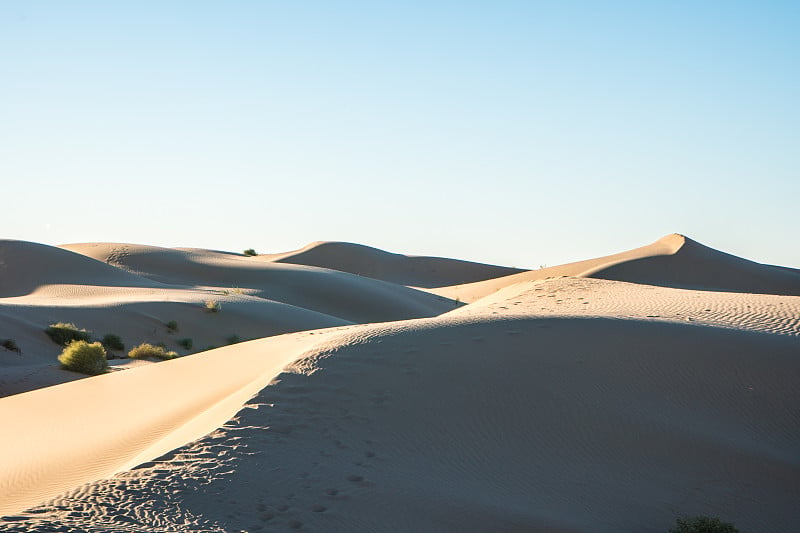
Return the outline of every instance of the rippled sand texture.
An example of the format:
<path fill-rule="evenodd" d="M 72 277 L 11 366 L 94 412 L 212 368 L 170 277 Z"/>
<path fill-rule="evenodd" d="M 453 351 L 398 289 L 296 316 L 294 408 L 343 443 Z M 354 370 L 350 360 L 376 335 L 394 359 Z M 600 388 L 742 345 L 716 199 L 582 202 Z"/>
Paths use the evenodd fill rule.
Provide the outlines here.
<path fill-rule="evenodd" d="M 9 461 L 0 468 L 1 531 L 435 531 L 664 532 L 683 514 L 719 515 L 746 531 L 800 531 L 800 408 L 796 393 L 800 365 L 800 272 L 791 269 L 761 265 L 711 250 L 680 236 L 669 236 L 648 247 L 617 255 L 612 268 L 606 258 L 553 268 L 549 276 L 533 271 L 428 290 L 473 303 L 462 307 L 453 300 L 421 300 L 447 309 L 387 322 L 337 325 L 265 338 L 174 360 L 0 398 L 0 420 L 15 430 L 0 445 Z M 129 265 L 125 272 L 159 283 L 177 283 L 162 272 Z M 254 276 L 244 287 L 266 293 L 271 285 Z M 222 272 L 207 278 L 209 287 L 224 287 Z M 183 290 L 206 291 L 196 281 L 185 277 Z M 224 272 L 214 252 L 186 252 L 208 257 Z M 91 414 L 76 412 L 87 401 L 96 402 Z M 268 257 L 258 257 L 259 264 L 281 264 Z M 765 293 L 748 292 L 756 283 Z"/>

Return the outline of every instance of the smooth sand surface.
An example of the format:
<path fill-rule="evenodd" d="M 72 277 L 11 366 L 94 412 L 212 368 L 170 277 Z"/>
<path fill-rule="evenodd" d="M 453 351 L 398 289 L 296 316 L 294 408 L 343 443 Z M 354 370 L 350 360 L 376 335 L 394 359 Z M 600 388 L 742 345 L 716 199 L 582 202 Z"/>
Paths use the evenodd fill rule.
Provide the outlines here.
<path fill-rule="evenodd" d="M 62 248 L 27 242 L 0 240 L 0 339 L 14 339 L 22 353 L 0 350 L 0 395 L 9 395 L 76 379 L 77 375 L 52 367 L 60 349 L 43 332 L 52 323 L 68 322 L 91 331 L 97 339 L 108 333 L 120 336 L 128 349 L 143 342 L 161 343 L 183 355 L 232 342 L 339 325 L 434 316 L 454 308 L 455 303 L 443 297 L 385 282 L 316 267 L 263 263 L 235 254 L 202 250 L 181 250 L 135 245 L 94 243 L 67 245 Z M 219 303 L 223 312 L 208 313 L 205 304 L 210 301 Z M 179 341 L 191 338 L 192 349 L 185 349 Z M 178 322 L 178 331 L 172 331 L 165 326 L 172 321 Z M 126 350 L 112 355 L 124 357 Z"/>
<path fill-rule="evenodd" d="M 486 281 L 429 289 L 433 293 L 466 302 L 472 302 L 503 288 L 524 281 L 531 281 L 563 277 L 588 277 L 679 288 L 732 292 L 759 293 L 787 295 L 800 295 L 800 270 L 791 268 L 761 264 L 709 248 L 680 234 L 670 234 L 649 245 L 632 250 L 608 256 L 525 272 Z"/>
<path fill-rule="evenodd" d="M 66 244 L 62 247 L 114 265 L 155 281 L 177 285 L 221 287 L 235 287 L 251 295 L 285 303 L 354 322 L 374 322 L 433 316 L 453 307 L 451 302 L 425 292 L 349 273 L 309 266 L 260 261 L 256 258 L 205 250 L 186 250 L 117 243 Z"/>
<path fill-rule="evenodd" d="M 265 254 L 257 256 L 259 260 L 321 267 L 346 272 L 408 286 L 431 288 L 475 282 L 523 272 L 523 269 L 512 268 L 447 258 L 423 256 L 412 256 L 387 252 L 376 248 L 352 243 L 319 241 L 308 245 L 298 250 L 279 254 Z"/>
<path fill-rule="evenodd" d="M 10 429 L 0 443 L 5 461 L 0 469 L 0 531 L 432 531 L 666 532 L 680 515 L 717 514 L 746 532 L 800 531 L 800 410 L 796 393 L 800 366 L 800 297 L 793 293 L 793 269 L 755 265 L 763 294 L 745 292 L 754 279 L 719 271 L 703 254 L 695 254 L 691 278 L 726 288 L 671 288 L 684 273 L 655 264 L 665 279 L 647 273 L 652 257 L 675 257 L 687 243 L 672 235 L 621 260 L 623 265 L 643 260 L 633 272 L 651 283 L 575 276 L 525 280 L 526 273 L 509 276 L 471 304 L 432 316 L 384 323 L 344 325 L 265 338 L 163 363 L 146 365 L 0 399 L 0 423 Z M 751 266 L 734 257 L 731 268 Z"/>

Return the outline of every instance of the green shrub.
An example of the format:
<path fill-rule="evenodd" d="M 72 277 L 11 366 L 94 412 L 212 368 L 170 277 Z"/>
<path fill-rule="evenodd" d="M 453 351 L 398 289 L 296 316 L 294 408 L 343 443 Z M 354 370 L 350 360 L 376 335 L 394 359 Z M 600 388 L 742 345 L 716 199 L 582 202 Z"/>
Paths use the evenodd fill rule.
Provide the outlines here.
<path fill-rule="evenodd" d="M 91 344 L 83 340 L 72 341 L 57 358 L 64 369 L 91 375 L 101 374 L 107 371 L 108 367 L 105 350 L 100 342 L 95 342 Z"/>
<path fill-rule="evenodd" d="M 669 530 L 669 533 L 739 533 L 739 530 L 730 523 L 722 522 L 718 517 L 698 516 L 693 517 L 683 518 L 677 519 L 677 527 Z"/>
<path fill-rule="evenodd" d="M 107 334 L 102 338 L 101 343 L 106 350 L 109 351 L 113 350 L 116 351 L 124 351 L 124 345 L 121 339 L 118 335 L 112 334 Z"/>
<path fill-rule="evenodd" d="M 204 309 L 208 312 L 210 312 L 215 313 L 220 311 L 221 309 L 221 305 L 218 301 L 214 300 L 207 300 L 204 305 Z"/>
<path fill-rule="evenodd" d="M 147 343 L 143 343 L 128 351 L 128 357 L 136 359 L 156 358 L 161 359 L 173 359 L 179 355 L 173 351 L 168 351 L 162 346 Z"/>
<path fill-rule="evenodd" d="M 187 350 L 191 350 L 193 345 L 193 342 L 191 338 L 182 338 L 177 341 L 177 344 Z"/>
<path fill-rule="evenodd" d="M 177 321 L 173 320 L 171 320 L 165 324 L 167 328 L 170 333 L 175 332 L 178 330 L 178 325 Z"/>
<path fill-rule="evenodd" d="M 227 345 L 228 344 L 235 344 L 241 342 L 241 338 L 237 335 L 234 334 L 226 338 Z"/>
<path fill-rule="evenodd" d="M 72 323 L 64 323 L 60 322 L 55 324 L 51 324 L 44 332 L 57 344 L 62 346 L 66 346 L 73 341 L 89 341 L 91 336 L 90 332 L 84 329 L 80 329 Z"/>
<path fill-rule="evenodd" d="M 243 251 L 243 254 L 246 256 L 256 256 L 257 254 L 255 250 L 251 248 Z"/>
<path fill-rule="evenodd" d="M 9 351 L 13 351 L 21 355 L 21 350 L 13 339 L 5 339 L 0 342 L 0 346 Z"/>

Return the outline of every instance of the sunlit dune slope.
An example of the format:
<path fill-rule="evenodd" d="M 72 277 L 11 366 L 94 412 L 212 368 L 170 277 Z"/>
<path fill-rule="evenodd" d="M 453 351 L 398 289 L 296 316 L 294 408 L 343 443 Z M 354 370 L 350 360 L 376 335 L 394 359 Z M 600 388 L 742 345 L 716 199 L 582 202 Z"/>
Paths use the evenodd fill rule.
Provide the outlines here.
<path fill-rule="evenodd" d="M 556 279 L 522 284 L 439 317 L 373 325 L 359 325 L 273 337 L 188 358 L 21 395 L 0 401 L 0 423 L 28 424 L 27 435 L 12 434 L 1 444 L 9 460 L 0 476 L 4 513 L 15 512 L 79 481 L 97 479 L 215 429 L 252 391 L 262 391 L 225 427 L 170 454 L 168 458 L 114 480 L 94 482 L 9 522 L 7 531 L 23 531 L 45 524 L 99 531 L 132 522 L 151 531 L 235 531 L 262 528 L 332 531 L 633 531 L 663 533 L 679 514 L 715 514 L 751 531 L 792 531 L 798 528 L 800 417 L 796 404 L 800 297 L 683 290 L 596 279 Z M 138 396 L 147 383 L 149 393 L 130 416 L 117 417 L 117 408 L 100 404 L 89 419 L 74 402 L 111 393 L 122 404 Z M 85 434 L 66 441 L 57 454 L 48 446 L 22 447 L 24 441 L 46 442 L 48 433 L 78 423 Z M 53 404 L 65 406 L 55 427 L 47 426 Z"/>
<path fill-rule="evenodd" d="M 255 258 L 211 251 L 170 249 L 139 245 L 106 243 L 69 244 L 63 247 L 115 265 L 159 282 L 182 285 L 213 287 L 236 287 L 256 296 L 290 304 L 353 322 L 373 322 L 433 316 L 453 308 L 453 302 L 434 295 L 395 284 L 342 272 L 310 266 L 261 261 Z"/>
<path fill-rule="evenodd" d="M 668 287 L 704 290 L 771 294 L 800 295 L 800 271 L 790 268 L 761 264 L 712 249 L 679 234 L 671 234 L 649 245 L 609 256 L 530 271 L 481 282 L 431 289 L 430 292 L 467 302 L 471 302 L 518 282 L 538 280 L 565 276 L 597 278 Z"/>

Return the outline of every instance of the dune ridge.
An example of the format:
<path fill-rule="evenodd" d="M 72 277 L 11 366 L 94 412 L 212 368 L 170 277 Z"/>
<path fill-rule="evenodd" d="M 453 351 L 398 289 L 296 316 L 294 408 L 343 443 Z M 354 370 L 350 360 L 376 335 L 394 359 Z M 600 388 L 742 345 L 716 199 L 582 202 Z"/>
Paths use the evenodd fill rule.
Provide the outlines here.
<path fill-rule="evenodd" d="M 328 327 L 268 337 L 162 363 L 139 366 L 0 399 L 0 423 L 13 428 L 0 444 L 5 461 L 0 472 L 0 531 L 178 532 L 279 531 L 516 531 L 664 533 L 680 515 L 717 514 L 745 531 L 792 531 L 800 529 L 800 456 L 800 411 L 795 400 L 800 364 L 800 297 L 793 292 L 794 269 L 761 265 L 707 248 L 678 234 L 614 256 L 556 267 L 541 280 L 537 270 L 467 285 L 472 304 L 459 306 L 445 299 L 436 314 L 360 325 L 332 315 L 303 315 L 310 310 L 297 307 L 296 325 L 321 319 L 338 321 Z M 0 308 L 14 328 L 36 327 L 49 304 L 83 314 L 96 307 L 111 318 L 125 308 L 155 315 L 164 304 L 193 330 L 213 329 L 226 312 L 206 314 L 193 299 L 217 292 L 235 279 L 246 279 L 243 292 L 226 295 L 225 307 L 274 305 L 263 320 L 291 308 L 284 302 L 263 300 L 277 280 L 302 272 L 305 280 L 358 284 L 358 276 L 308 266 L 273 264 L 268 260 L 201 250 L 130 249 L 111 258 L 120 245 L 82 245 L 88 252 L 163 285 L 134 288 L 72 284 L 41 285 L 25 295 L 0 298 Z M 366 294 L 405 294 L 398 285 L 370 279 Z M 255 310 L 231 311 L 231 324 L 255 317 Z M 164 290 L 189 301 L 163 302 Z"/>
<path fill-rule="evenodd" d="M 25 295 L 44 285 L 63 284 L 91 284 L 99 286 L 130 287 L 156 287 L 160 284 L 113 267 L 89 257 L 54 247 L 31 242 L 2 239 L 0 243 L 0 298 Z"/>
<path fill-rule="evenodd" d="M 277 254 L 263 254 L 258 256 L 258 260 L 313 266 L 337 270 L 408 286 L 431 288 L 480 281 L 509 275 L 526 271 L 521 269 L 447 258 L 398 254 L 363 245 L 343 242 L 318 241 L 294 251 Z"/>
<path fill-rule="evenodd" d="M 430 292 L 465 302 L 473 302 L 498 290 L 516 283 L 560 277 L 588 277 L 668 287 L 714 291 L 788 295 L 800 295 L 800 271 L 796 269 L 761 264 L 710 248 L 679 234 L 670 234 L 646 246 L 608 256 L 525 272 L 486 281 L 429 289 Z"/>
<path fill-rule="evenodd" d="M 178 285 L 214 287 L 235 287 L 246 290 L 251 295 L 282 302 L 354 322 L 374 322 L 433 316 L 453 307 L 452 303 L 441 297 L 395 284 L 338 271 L 310 266 L 260 261 L 256 258 L 199 250 L 181 250 L 129 244 L 107 243 L 64 244 L 63 247 L 118 266 L 159 282 Z"/>
<path fill-rule="evenodd" d="M 100 519 L 104 491 L 133 483 L 156 501 L 165 489 L 181 492 L 180 517 L 196 517 L 187 522 L 174 521 L 155 531 L 192 531 L 202 521 L 209 532 L 251 528 L 268 515 L 270 526 L 292 529 L 296 524 L 328 531 L 380 531 L 386 527 L 424 531 L 471 528 L 486 530 L 550 528 L 554 531 L 663 531 L 677 510 L 712 510 L 754 530 L 787 530 L 799 523 L 791 513 L 800 469 L 796 454 L 798 410 L 792 407 L 799 329 L 766 316 L 747 325 L 737 319 L 736 294 L 706 293 L 700 298 L 685 297 L 684 291 L 597 280 L 551 280 L 552 290 L 609 299 L 611 308 L 621 292 L 639 290 L 650 303 L 626 310 L 624 317 L 589 317 L 566 311 L 554 315 L 537 308 L 539 292 L 518 293 L 516 313 L 500 315 L 493 306 L 468 306 L 440 317 L 291 334 L 214 351 L 152 369 L 161 377 L 204 364 L 202 371 L 220 375 L 232 356 L 265 371 L 253 391 L 271 381 L 268 370 L 278 374 L 221 432 L 175 451 L 163 464 L 144 469 L 128 481 L 117 478 L 82 488 L 81 495 L 94 494 L 87 504 L 63 498 Z M 220 476 L 218 490 L 199 488 L 182 476 L 187 458 L 214 464 L 213 457 L 197 458 L 196 450 L 213 446 L 235 456 L 229 475 Z M 709 305 L 720 310 L 715 322 L 682 322 L 674 317 L 653 318 L 645 314 L 671 296 L 673 313 L 688 317 Z M 54 502 L 13 525 L 65 518 Z M 141 491 L 132 496 L 122 490 L 119 512 L 134 513 Z M 777 296 L 763 296 L 753 314 L 769 315 Z M 604 285 L 605 293 L 562 285 L 567 281 Z M 793 312 L 800 307 L 799 297 L 782 297 Z M 131 383 L 145 378 L 138 369 L 126 372 Z M 268 359 L 274 352 L 286 357 L 279 362 Z M 208 432 L 220 423 L 206 418 Z M 116 383 L 117 394 L 126 394 L 124 385 Z M 51 392 L 64 386 L 29 393 Z"/>

